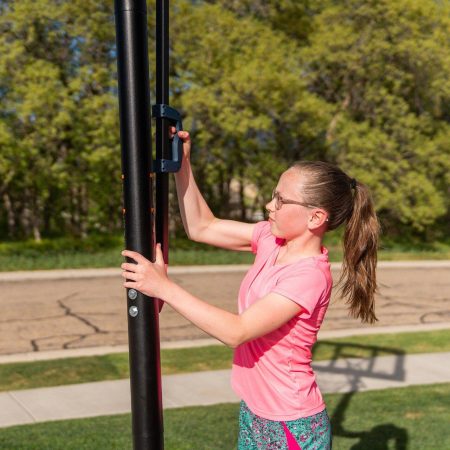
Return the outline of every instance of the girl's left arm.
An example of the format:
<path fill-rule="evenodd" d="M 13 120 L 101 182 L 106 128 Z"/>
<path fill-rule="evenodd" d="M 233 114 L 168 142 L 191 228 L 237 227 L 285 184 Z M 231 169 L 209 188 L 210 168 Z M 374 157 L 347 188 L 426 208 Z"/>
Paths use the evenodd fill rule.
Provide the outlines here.
<path fill-rule="evenodd" d="M 229 312 L 209 304 L 195 297 L 173 282 L 167 277 L 161 250 L 158 243 L 155 264 L 149 261 L 137 252 L 125 251 L 121 254 L 132 259 L 137 263 L 125 263 L 121 266 L 124 271 L 122 275 L 126 280 L 123 287 L 133 288 L 151 297 L 161 299 L 196 326 L 230 347 L 234 348 L 245 342 L 266 334 L 278 328 L 300 313 L 301 308 L 298 304 L 279 294 L 271 293 L 256 302 L 240 315 Z"/>

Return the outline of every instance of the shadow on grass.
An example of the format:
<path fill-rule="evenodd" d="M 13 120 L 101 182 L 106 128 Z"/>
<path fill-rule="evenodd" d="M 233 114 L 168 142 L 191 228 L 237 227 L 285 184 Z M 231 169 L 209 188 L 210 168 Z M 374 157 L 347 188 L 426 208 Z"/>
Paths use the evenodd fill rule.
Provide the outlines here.
<path fill-rule="evenodd" d="M 342 437 L 359 440 L 348 450 L 387 450 L 393 448 L 397 450 L 406 450 L 409 438 L 407 430 L 392 423 L 378 424 L 369 430 L 355 431 L 346 428 L 344 424 L 348 408 L 355 393 L 361 391 L 378 380 L 401 381 L 405 379 L 404 359 L 405 355 L 404 351 L 393 348 L 371 346 L 349 343 L 336 343 L 325 341 L 319 341 L 315 347 L 316 351 L 318 347 L 329 346 L 333 356 L 327 362 L 314 364 L 314 370 L 318 374 L 319 384 L 323 390 L 345 393 L 330 415 L 332 426 L 332 433 L 334 437 Z M 334 375 L 332 384 L 320 383 L 320 373 Z M 377 357 L 388 357 L 388 363 L 381 367 L 377 367 Z"/>

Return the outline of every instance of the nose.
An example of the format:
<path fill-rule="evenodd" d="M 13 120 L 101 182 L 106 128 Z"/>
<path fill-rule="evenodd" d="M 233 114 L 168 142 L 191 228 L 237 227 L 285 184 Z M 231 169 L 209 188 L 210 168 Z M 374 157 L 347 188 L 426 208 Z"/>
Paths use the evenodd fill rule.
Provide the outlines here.
<path fill-rule="evenodd" d="M 274 212 L 276 208 L 275 207 L 275 199 L 273 198 L 266 204 L 265 209 L 269 212 Z"/>

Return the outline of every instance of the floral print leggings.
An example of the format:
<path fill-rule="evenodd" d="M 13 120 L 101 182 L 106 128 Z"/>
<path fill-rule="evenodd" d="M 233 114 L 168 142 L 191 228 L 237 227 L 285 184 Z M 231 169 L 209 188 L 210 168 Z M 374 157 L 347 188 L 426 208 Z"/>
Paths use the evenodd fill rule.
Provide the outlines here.
<path fill-rule="evenodd" d="M 242 401 L 240 406 L 239 425 L 238 450 L 331 450 L 331 427 L 328 415 L 326 410 L 311 416 L 290 421 L 275 421 L 262 418 L 256 415 L 250 411 L 246 404 Z"/>

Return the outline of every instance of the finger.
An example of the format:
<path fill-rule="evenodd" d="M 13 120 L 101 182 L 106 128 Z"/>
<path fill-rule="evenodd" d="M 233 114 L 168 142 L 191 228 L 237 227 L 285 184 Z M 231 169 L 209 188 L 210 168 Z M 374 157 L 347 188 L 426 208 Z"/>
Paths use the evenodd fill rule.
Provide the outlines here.
<path fill-rule="evenodd" d="M 127 272 L 125 271 L 121 273 L 122 277 L 126 279 L 126 280 L 137 281 L 140 277 L 140 275 L 132 272 Z"/>
<path fill-rule="evenodd" d="M 136 272 L 138 265 L 134 263 L 123 263 L 121 266 L 122 269 L 128 271 L 132 272 Z"/>
<path fill-rule="evenodd" d="M 156 246 L 156 252 L 155 259 L 155 263 L 159 265 L 160 266 L 164 266 L 164 258 L 162 250 L 161 245 L 159 242 Z"/>
<path fill-rule="evenodd" d="M 178 135 L 182 141 L 186 143 L 190 142 L 190 135 L 188 131 L 185 131 L 183 130 L 178 132 Z"/>
<path fill-rule="evenodd" d="M 127 281 L 123 283 L 123 285 L 125 288 L 136 289 L 136 285 L 138 284 L 132 281 Z"/>
<path fill-rule="evenodd" d="M 121 254 L 126 257 L 131 258 L 138 263 L 145 263 L 149 261 L 145 258 L 145 257 L 138 253 L 133 251 L 128 250 L 124 250 Z"/>

